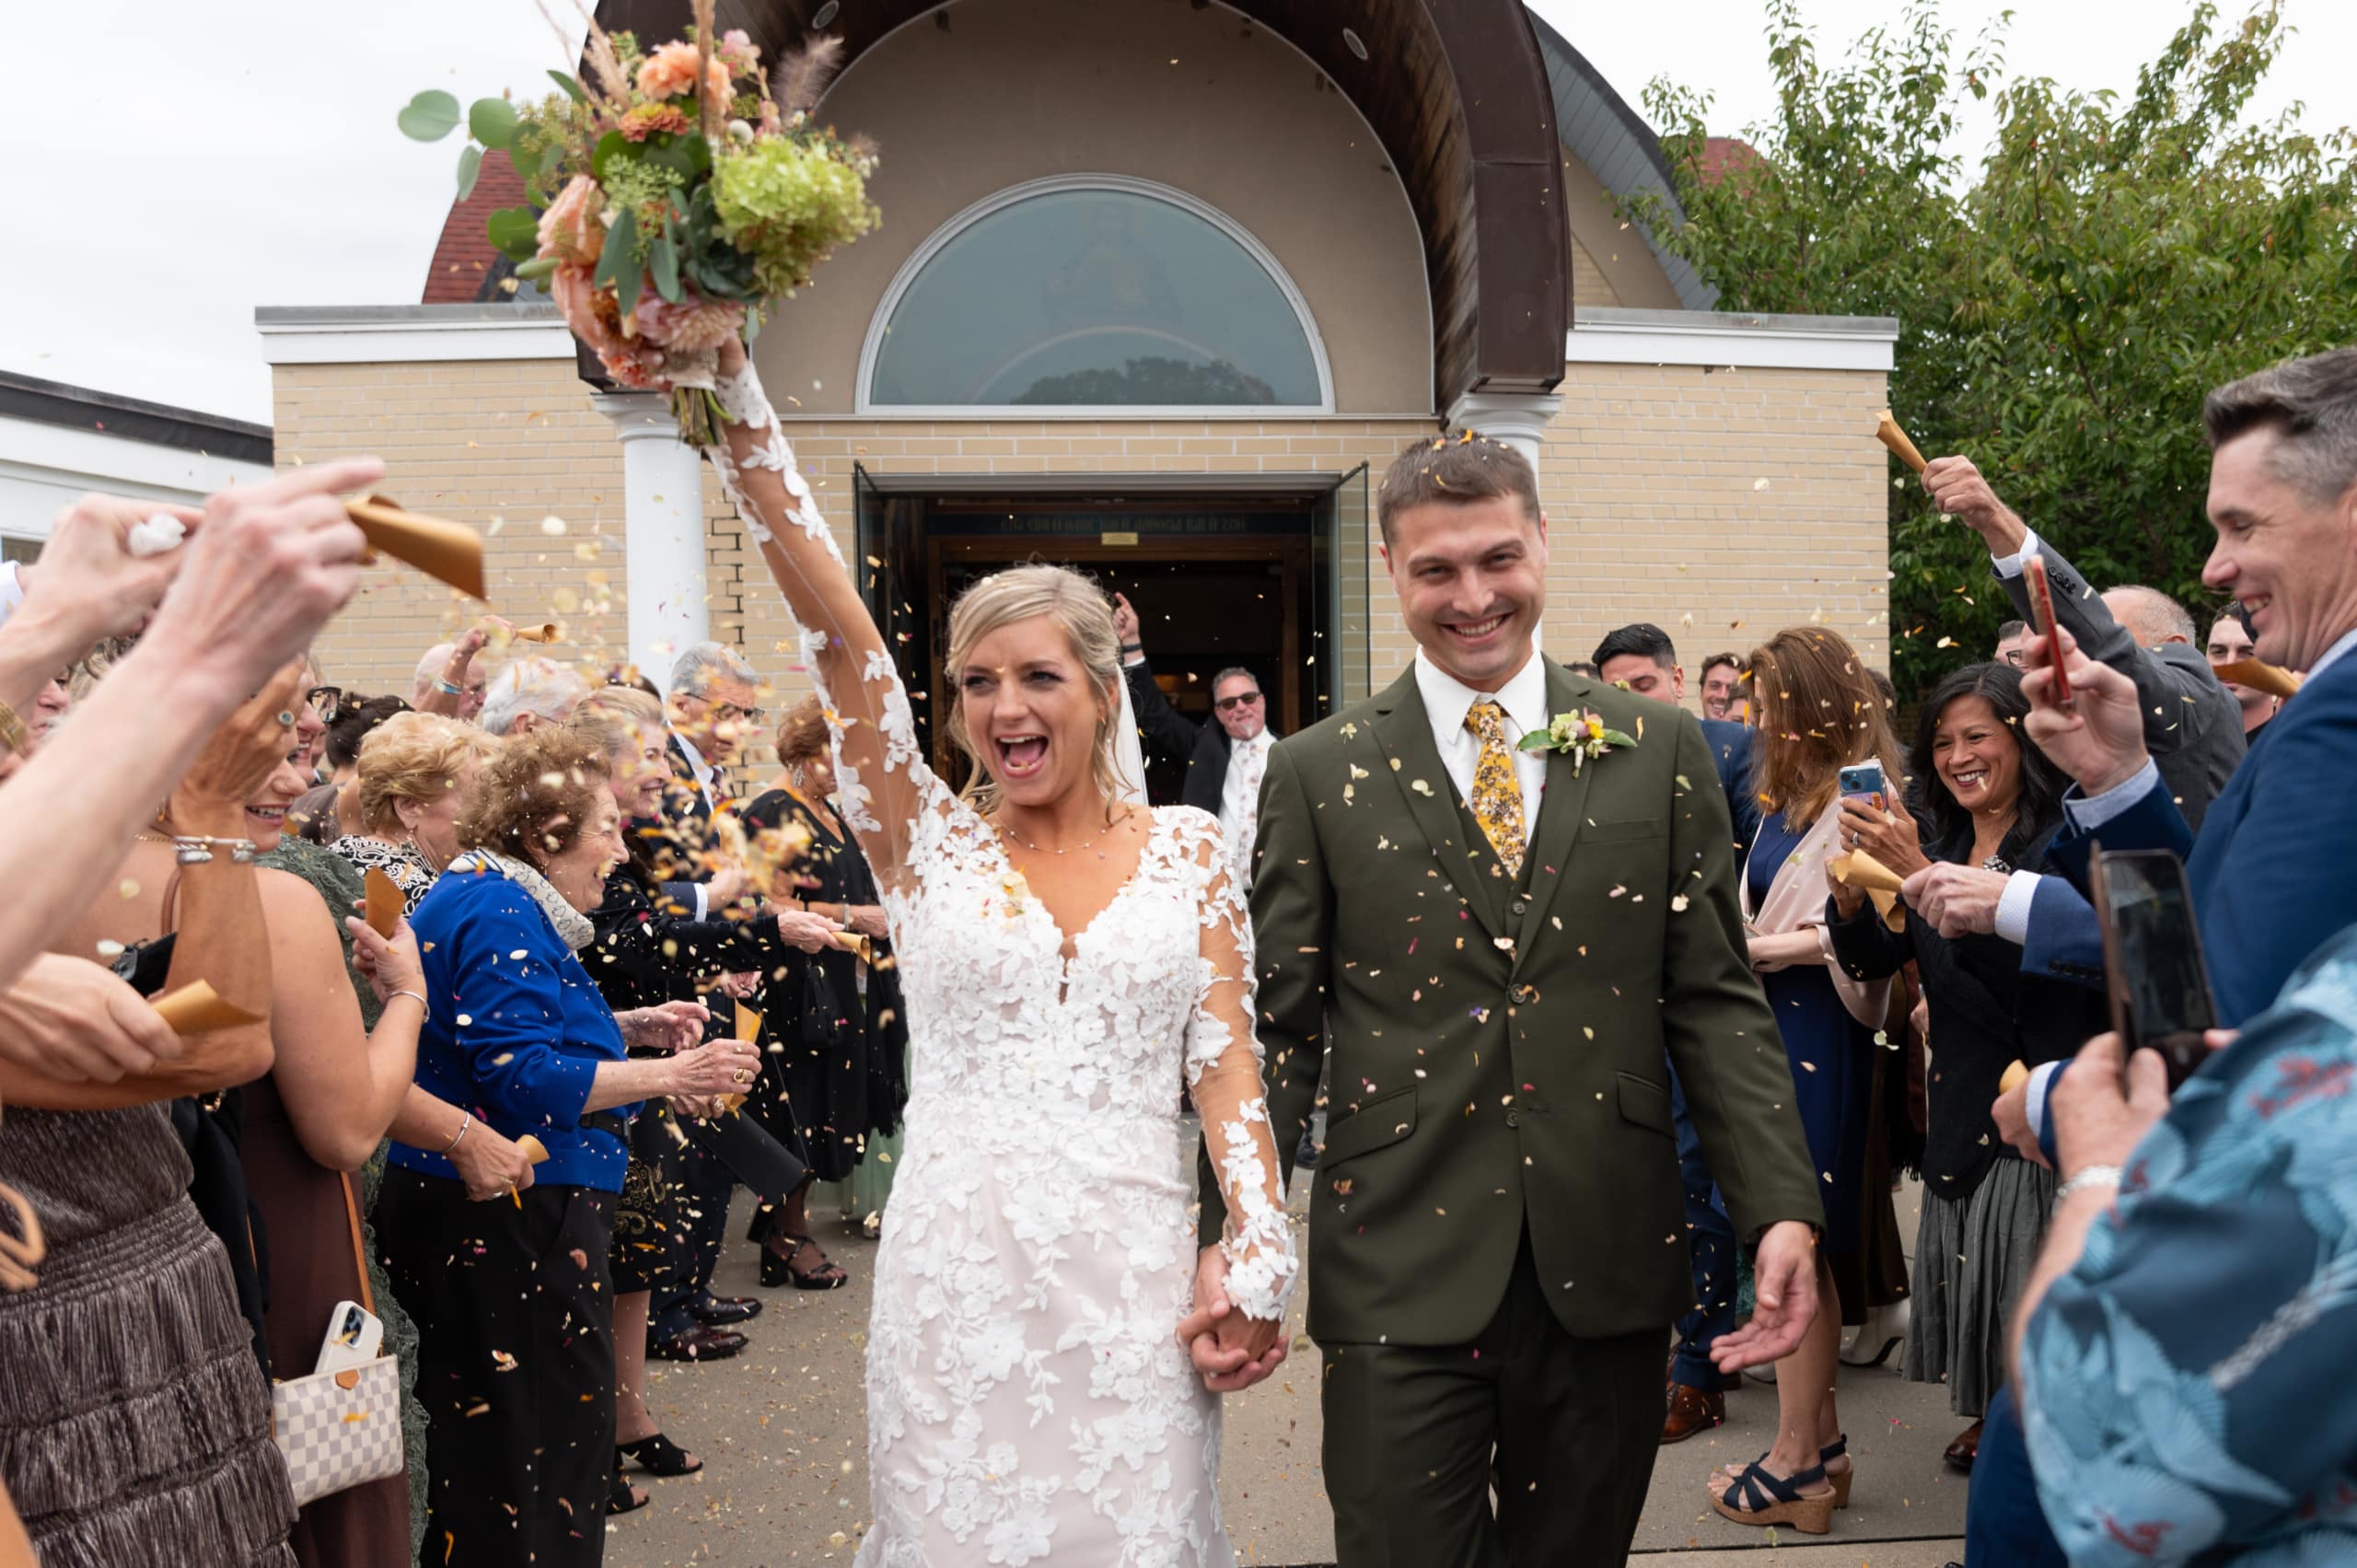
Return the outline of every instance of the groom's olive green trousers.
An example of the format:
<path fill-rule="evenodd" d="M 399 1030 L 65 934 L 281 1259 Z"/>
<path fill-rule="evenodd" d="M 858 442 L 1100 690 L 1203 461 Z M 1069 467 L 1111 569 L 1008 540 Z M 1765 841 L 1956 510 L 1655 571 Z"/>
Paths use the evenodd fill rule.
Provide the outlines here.
<path fill-rule="evenodd" d="M 1323 1465 L 1336 1523 L 1338 1568 L 1580 1568 L 1624 1562 L 1638 1524 L 1659 1446 L 1667 1328 L 1598 1340 L 1573 1337 L 1548 1307 L 1526 1235 L 1503 1299 L 1486 1329 L 1470 1342 L 1441 1348 L 1350 1343 L 1322 1345 Z"/>

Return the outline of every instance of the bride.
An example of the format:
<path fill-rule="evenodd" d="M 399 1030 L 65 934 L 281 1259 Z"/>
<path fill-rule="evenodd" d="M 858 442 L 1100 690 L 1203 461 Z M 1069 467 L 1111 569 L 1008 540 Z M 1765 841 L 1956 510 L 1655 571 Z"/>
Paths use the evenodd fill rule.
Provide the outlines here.
<path fill-rule="evenodd" d="M 727 446 L 707 450 L 799 623 L 833 731 L 840 803 L 879 878 L 910 1016 L 911 1074 L 905 1146 L 876 1266 L 866 1376 L 872 1518 L 859 1568 L 951 1568 L 958 1564 L 1231 1565 L 1217 1493 L 1219 1410 L 1177 1337 L 1196 1273 L 1192 1167 L 1174 1111 L 1182 1081 L 1191 1091 L 1232 1223 L 1201 1264 L 1236 1309 L 1215 1326 L 1219 1366 L 1273 1355 L 1295 1269 L 1252 1029 L 1252 947 L 1242 900 L 1225 877 L 1216 821 L 1191 807 L 1146 808 L 1109 607 L 1076 573 L 1038 564 L 994 574 L 963 594 L 951 612 L 943 722 L 971 764 L 972 783 L 956 794 L 922 761 L 906 694 L 743 353 L 730 343 L 718 389 Z"/>

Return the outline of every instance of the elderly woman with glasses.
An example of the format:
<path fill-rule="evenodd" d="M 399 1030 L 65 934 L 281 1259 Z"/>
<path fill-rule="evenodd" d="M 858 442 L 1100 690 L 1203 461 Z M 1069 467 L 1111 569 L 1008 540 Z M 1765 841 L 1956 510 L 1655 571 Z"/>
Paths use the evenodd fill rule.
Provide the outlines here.
<path fill-rule="evenodd" d="M 437 714 L 402 713 L 384 722 L 361 743 L 356 770 L 358 829 L 332 842 L 332 850 L 361 870 L 380 869 L 401 889 L 406 912 L 413 910 L 457 853 L 457 822 L 482 761 L 495 751 L 500 742 L 475 726 Z"/>

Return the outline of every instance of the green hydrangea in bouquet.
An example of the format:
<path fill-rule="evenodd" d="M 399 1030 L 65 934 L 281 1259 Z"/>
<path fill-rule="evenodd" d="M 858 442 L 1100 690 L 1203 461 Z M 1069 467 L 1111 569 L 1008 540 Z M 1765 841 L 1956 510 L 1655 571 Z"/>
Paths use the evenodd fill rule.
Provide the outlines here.
<path fill-rule="evenodd" d="M 711 446 L 721 413 L 714 390 L 719 346 L 732 335 L 751 343 L 772 301 L 808 283 L 813 267 L 879 221 L 865 188 L 877 162 L 873 145 L 813 124 L 809 110 L 839 59 L 840 40 L 822 40 L 766 75 L 756 48 L 741 29 L 714 34 L 713 0 L 696 0 L 690 36 L 644 52 L 633 34 L 588 28 L 586 78 L 551 71 L 560 91 L 535 104 L 481 99 L 464 115 L 470 140 L 459 155 L 459 197 L 470 194 L 486 152 L 504 151 L 523 180 L 530 204 L 492 213 L 486 235 L 526 279 L 543 280 L 569 326 L 622 386 L 669 391 L 684 440 Z M 399 115 L 400 129 L 419 141 L 439 140 L 460 123 L 458 100 L 439 90 L 420 93 Z"/>

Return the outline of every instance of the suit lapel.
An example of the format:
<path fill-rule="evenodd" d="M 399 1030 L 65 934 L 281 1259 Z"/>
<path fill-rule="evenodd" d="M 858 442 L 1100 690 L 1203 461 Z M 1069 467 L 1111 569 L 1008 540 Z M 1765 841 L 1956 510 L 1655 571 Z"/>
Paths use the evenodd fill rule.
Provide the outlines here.
<path fill-rule="evenodd" d="M 1544 794 L 1528 853 L 1527 897 L 1516 937 L 1518 953 L 1527 952 L 1537 938 L 1558 887 L 1567 871 L 1569 856 L 1585 812 L 1585 803 L 1597 763 L 1590 761 L 1574 769 L 1573 758 L 1556 751 L 1549 756 Z M 1549 659 L 1545 664 L 1549 717 L 1580 707 L 1572 675 Z"/>
<path fill-rule="evenodd" d="M 1455 787 L 1435 747 L 1429 715 L 1411 668 L 1376 700 L 1375 735 L 1407 807 L 1430 845 L 1446 876 L 1455 884 L 1468 907 L 1492 938 L 1505 934 L 1494 890 L 1483 867 L 1495 862 L 1485 847 L 1468 842 L 1467 817 L 1459 810 Z"/>

